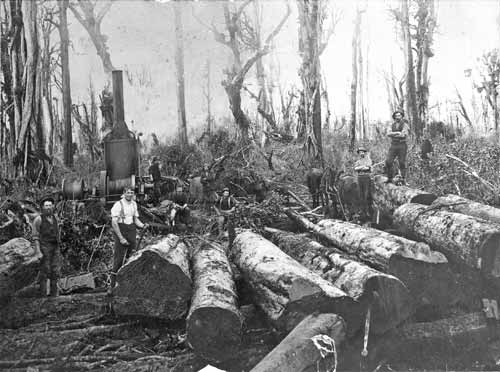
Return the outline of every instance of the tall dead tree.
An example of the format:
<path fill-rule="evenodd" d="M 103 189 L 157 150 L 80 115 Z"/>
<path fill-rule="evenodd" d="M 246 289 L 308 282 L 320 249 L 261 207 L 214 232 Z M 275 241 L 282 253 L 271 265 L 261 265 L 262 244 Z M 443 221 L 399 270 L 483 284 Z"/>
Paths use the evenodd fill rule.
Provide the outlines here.
<path fill-rule="evenodd" d="M 298 131 L 308 134 L 306 140 L 308 152 L 313 154 L 315 159 L 323 163 L 322 139 L 321 92 L 321 77 L 320 56 L 326 47 L 329 39 L 333 32 L 338 19 L 334 17 L 330 28 L 324 35 L 323 30 L 323 24 L 326 17 L 326 13 L 328 1 L 324 0 L 311 1 L 307 0 L 297 0 L 299 15 L 299 51 L 302 61 L 299 71 L 303 86 L 301 101 L 302 106 L 299 113 L 302 129 Z"/>
<path fill-rule="evenodd" d="M 101 28 L 102 21 L 104 17 L 110 9 L 114 0 L 73 0 L 69 3 L 69 7 L 77 20 L 87 31 L 91 39 L 102 62 L 105 73 L 106 73 L 111 81 L 111 72 L 115 69 L 111 61 L 111 59 L 107 45 L 107 37 L 102 33 Z"/>
<path fill-rule="evenodd" d="M 247 73 L 259 59 L 270 51 L 271 43 L 275 36 L 279 33 L 291 12 L 288 2 L 286 14 L 275 27 L 265 40 L 261 48 L 256 48 L 254 36 L 254 32 L 244 25 L 243 18 L 245 9 L 253 0 L 246 0 L 238 8 L 230 10 L 229 6 L 226 1 L 223 6 L 225 25 L 225 32 L 220 32 L 213 24 L 211 28 L 216 41 L 228 47 L 231 51 L 233 55 L 233 63 L 230 68 L 224 70 L 225 77 L 222 82 L 229 99 L 230 108 L 238 128 L 241 139 L 245 142 L 249 140 L 249 131 L 251 124 L 249 119 L 241 107 L 241 91 Z M 245 48 L 254 50 L 253 54 L 243 63 L 242 58 L 242 54 Z"/>
<path fill-rule="evenodd" d="M 361 22 L 362 12 L 358 7 L 357 9 L 352 40 L 352 70 L 351 93 L 351 111 L 350 134 L 350 152 L 354 151 L 355 143 L 356 139 L 357 113 L 357 100 L 358 96 L 357 92 L 358 84 L 358 70 L 359 60 L 360 44 Z"/>
<path fill-rule="evenodd" d="M 73 167 L 73 149 L 72 126 L 72 114 L 71 91 L 70 81 L 69 58 L 69 36 L 67 18 L 67 11 L 69 4 L 69 0 L 62 0 L 58 2 L 59 6 L 59 24 L 58 26 L 60 38 L 61 61 L 62 81 L 62 97 L 63 111 L 64 133 L 64 147 L 63 154 L 64 164 L 68 167 Z"/>
<path fill-rule="evenodd" d="M 183 37 L 182 12 L 181 8 L 182 4 L 180 1 L 173 2 L 175 28 L 176 46 L 175 58 L 177 81 L 177 102 L 178 124 L 178 129 L 179 139 L 181 146 L 187 146 L 188 142 L 187 133 L 186 110 L 185 105 L 185 92 L 184 69 L 184 54 Z"/>
<path fill-rule="evenodd" d="M 480 75 L 482 79 L 477 86 L 478 93 L 484 94 L 485 99 L 493 111 L 495 133 L 499 135 L 500 109 L 500 103 L 498 99 L 500 83 L 500 49 L 493 49 L 493 50 L 484 54 L 480 60 L 481 65 L 480 68 Z M 485 111 L 487 116 L 487 110 L 483 110 Z"/>
<path fill-rule="evenodd" d="M 207 119 L 205 133 L 209 136 L 211 135 L 212 129 L 212 122 L 213 120 L 211 107 L 212 107 L 211 84 L 211 66 L 210 61 L 211 60 L 207 59 L 206 66 L 206 85 L 203 89 L 203 93 L 206 99 L 207 105 Z"/>

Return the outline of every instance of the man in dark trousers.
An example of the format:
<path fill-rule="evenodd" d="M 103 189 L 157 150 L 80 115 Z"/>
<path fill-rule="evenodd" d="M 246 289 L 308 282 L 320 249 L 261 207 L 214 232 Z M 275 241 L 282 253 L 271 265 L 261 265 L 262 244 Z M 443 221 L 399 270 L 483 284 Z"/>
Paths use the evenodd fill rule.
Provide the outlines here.
<path fill-rule="evenodd" d="M 358 184 L 360 201 L 362 209 L 363 218 L 371 218 L 371 173 L 372 163 L 371 159 L 367 154 L 367 150 L 363 147 L 359 147 L 357 151 L 359 158 L 356 162 L 354 168 L 357 174 L 357 178 Z"/>
<path fill-rule="evenodd" d="M 52 197 L 43 198 L 40 204 L 41 208 L 41 214 L 34 219 L 33 224 L 33 238 L 36 248 L 40 250 L 42 254 L 42 258 L 39 276 L 39 286 L 42 297 L 47 295 L 47 279 L 50 279 L 50 296 L 57 296 L 58 292 L 57 282 L 60 275 L 61 254 L 59 245 L 60 241 L 60 237 L 58 221 L 54 213 L 54 208 L 55 202 Z"/>
<path fill-rule="evenodd" d="M 400 110 L 396 110 L 392 115 L 393 121 L 391 128 L 387 136 L 391 138 L 391 144 L 387 156 L 385 165 L 388 179 L 388 182 L 392 182 L 395 175 L 394 172 L 394 160 L 398 158 L 399 167 L 403 184 L 405 184 L 406 170 L 407 140 L 409 133 L 409 127 L 408 123 L 404 118 L 404 112 Z"/>
<path fill-rule="evenodd" d="M 158 200 L 161 194 L 160 189 L 161 176 L 159 158 L 155 155 L 152 160 L 152 164 L 149 168 L 149 173 L 151 176 L 153 180 L 154 190 L 154 196 L 156 200 Z"/>
<path fill-rule="evenodd" d="M 222 196 L 219 199 L 214 207 L 216 211 L 217 217 L 218 229 L 219 237 L 221 237 L 223 233 L 225 224 L 229 230 L 232 222 L 231 219 L 231 215 L 235 210 L 236 206 L 236 202 L 234 198 L 230 194 L 229 187 L 224 187 Z"/>
<path fill-rule="evenodd" d="M 143 224 L 139 219 L 138 207 L 134 199 L 135 191 L 130 187 L 125 187 L 121 199 L 114 204 L 111 210 L 112 224 L 114 235 L 115 244 L 114 245 L 113 266 L 111 274 L 111 289 L 116 285 L 116 275 L 118 271 L 124 263 L 125 259 L 136 249 L 136 227 L 142 229 L 147 228 L 148 224 Z"/>

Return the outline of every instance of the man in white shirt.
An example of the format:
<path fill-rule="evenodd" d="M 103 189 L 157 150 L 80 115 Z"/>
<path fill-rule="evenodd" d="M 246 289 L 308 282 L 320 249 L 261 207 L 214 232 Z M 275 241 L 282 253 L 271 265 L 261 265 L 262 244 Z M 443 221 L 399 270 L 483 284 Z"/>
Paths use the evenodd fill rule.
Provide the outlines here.
<path fill-rule="evenodd" d="M 112 225 L 115 240 L 113 262 L 113 267 L 111 275 L 111 289 L 116 285 L 116 274 L 125 261 L 136 248 L 136 226 L 141 229 L 147 228 L 147 224 L 143 224 L 139 219 L 138 208 L 134 198 L 134 191 L 131 187 L 126 187 L 120 200 L 115 203 L 111 209 Z"/>

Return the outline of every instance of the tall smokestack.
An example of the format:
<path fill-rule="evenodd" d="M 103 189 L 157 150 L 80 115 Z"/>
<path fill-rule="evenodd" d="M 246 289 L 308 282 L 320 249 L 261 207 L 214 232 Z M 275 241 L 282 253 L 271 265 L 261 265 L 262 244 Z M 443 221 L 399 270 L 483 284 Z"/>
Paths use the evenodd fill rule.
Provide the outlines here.
<path fill-rule="evenodd" d="M 124 108 L 123 85 L 123 79 L 121 70 L 113 70 L 112 73 L 113 97 L 113 127 L 120 127 L 125 126 L 124 115 Z"/>

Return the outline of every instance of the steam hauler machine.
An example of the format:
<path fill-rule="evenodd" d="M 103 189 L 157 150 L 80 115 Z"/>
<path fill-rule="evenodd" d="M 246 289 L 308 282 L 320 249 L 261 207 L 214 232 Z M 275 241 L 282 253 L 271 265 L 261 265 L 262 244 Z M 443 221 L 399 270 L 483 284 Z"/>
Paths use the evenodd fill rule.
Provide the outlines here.
<path fill-rule="evenodd" d="M 152 188 L 152 185 L 145 182 L 144 178 L 140 174 L 140 166 L 139 139 L 133 132 L 129 130 L 125 122 L 124 116 L 123 78 L 121 70 L 114 70 L 112 74 L 113 98 L 113 123 L 111 131 L 103 138 L 105 170 L 100 171 L 98 185 L 89 192 L 85 187 L 83 180 L 69 182 L 63 179 L 62 190 L 63 198 L 70 199 L 99 198 L 103 203 L 108 204 L 113 202 L 119 200 L 125 187 L 132 187 L 135 191 L 138 199 L 141 200 L 145 194 L 145 189 Z"/>

